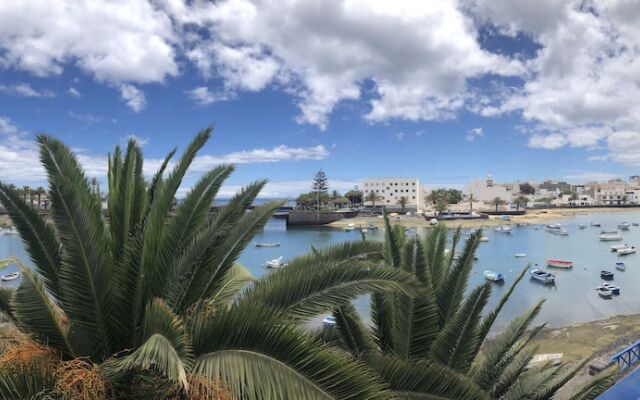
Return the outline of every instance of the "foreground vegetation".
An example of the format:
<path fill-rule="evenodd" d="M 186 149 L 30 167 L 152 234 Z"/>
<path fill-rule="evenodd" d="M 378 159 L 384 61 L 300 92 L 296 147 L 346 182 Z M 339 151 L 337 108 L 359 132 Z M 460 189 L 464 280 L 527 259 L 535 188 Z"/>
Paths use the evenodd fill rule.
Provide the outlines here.
<path fill-rule="evenodd" d="M 257 280 L 235 260 L 280 204 L 276 201 L 248 210 L 266 182 L 251 183 L 214 215 L 209 214 L 210 205 L 233 167 L 225 164 L 205 173 L 174 212 L 170 206 L 195 155 L 212 134 L 210 128 L 199 133 L 167 175 L 175 150 L 170 153 L 149 183 L 143 177 L 143 153 L 133 140 L 124 151 L 118 147 L 109 158 L 108 187 L 108 224 L 103 215 L 99 190 L 88 180 L 71 151 L 61 141 L 46 135 L 37 136 L 42 163 L 48 175 L 52 222 L 48 224 L 11 186 L 0 182 L 0 200 L 15 224 L 25 244 L 34 270 L 15 260 L 23 272 L 19 288 L 0 288 L 0 309 L 22 333 L 18 343 L 0 356 L 0 398 L 98 399 L 114 398 L 141 399 L 478 399 L 550 399 L 582 364 L 569 368 L 524 369 L 535 348 L 528 344 L 540 328 L 526 332 L 541 303 L 513 321 L 499 338 L 483 348 L 483 343 L 508 293 L 495 310 L 484 314 L 491 287 L 485 284 L 464 295 L 480 231 L 469 237 L 458 261 L 454 261 L 455 248 L 461 238 L 458 230 L 451 253 L 445 254 L 446 230 L 441 226 L 431 232 L 425 242 L 405 236 L 401 230 L 387 226 L 385 243 L 362 241 L 345 243 L 295 258 L 285 267 Z M 365 326 L 351 305 L 352 298 L 372 292 L 372 330 Z M 311 332 L 303 327 L 310 319 L 334 311 L 338 321 L 336 329 Z M 602 381 L 595 381 L 573 398 L 591 398 Z"/>

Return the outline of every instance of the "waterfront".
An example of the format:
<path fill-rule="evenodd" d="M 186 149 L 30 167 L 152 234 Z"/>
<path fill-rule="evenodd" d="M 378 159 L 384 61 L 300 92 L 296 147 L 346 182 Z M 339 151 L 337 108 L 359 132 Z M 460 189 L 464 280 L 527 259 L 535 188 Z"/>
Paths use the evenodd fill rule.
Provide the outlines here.
<path fill-rule="evenodd" d="M 611 213 L 592 213 L 554 220 L 563 224 L 570 231 L 568 236 L 551 235 L 542 228 L 536 230 L 534 226 L 514 227 L 511 234 L 496 233 L 492 228 L 485 230 L 485 236 L 489 237 L 489 242 L 481 244 L 478 253 L 479 259 L 475 262 L 469 287 L 473 287 L 484 282 L 483 270 L 502 271 L 506 280 L 505 285 L 493 285 L 491 304 L 496 302 L 522 268 L 527 265 L 543 267 L 546 259 L 552 258 L 572 260 L 575 266 L 572 270 L 554 270 L 557 276 L 556 286 L 546 286 L 530 280 L 528 276 L 524 278 L 505 307 L 495 326 L 498 330 L 510 319 L 542 298 L 548 299 L 537 321 L 545 322 L 552 328 L 583 322 L 602 319 L 616 315 L 638 313 L 640 309 L 640 298 L 635 291 L 640 278 L 640 254 L 620 257 L 608 250 L 612 244 L 621 242 L 600 242 L 598 236 L 601 229 L 613 229 L 620 221 L 640 222 L 640 211 L 623 211 Z M 286 229 L 284 220 L 271 219 L 262 232 L 258 234 L 239 259 L 256 277 L 270 272 L 263 265 L 265 261 L 282 256 L 285 261 L 308 251 L 311 245 L 321 247 L 347 240 L 360 240 L 360 233 L 356 231 L 346 232 L 342 230 L 324 227 Z M 613 282 L 621 287 L 621 295 L 609 300 L 599 298 L 594 289 L 601 281 L 599 274 L 600 269 L 607 269 L 616 273 Z M 18 236 L 0 236 L 0 257 L 16 256 L 23 261 L 29 261 Z M 623 233 L 625 244 L 640 245 L 640 227 L 631 227 L 629 231 Z M 254 247 L 256 242 L 279 242 L 281 247 L 261 248 Z M 601 222 L 602 228 L 588 227 L 582 231 L 577 228 L 579 224 L 588 224 L 593 221 Z M 357 300 L 358 309 L 366 313 L 368 306 L 367 298 Z M 623 272 L 615 270 L 614 263 L 621 260 L 627 264 L 627 270 Z M 367 237 L 373 240 L 382 240 L 383 232 L 367 233 Z M 19 280 L 9 282 L 2 282 L 2 286 L 17 286 Z M 526 258 L 515 258 L 514 253 L 527 253 Z M 16 269 L 10 265 L 2 274 L 12 272 Z"/>

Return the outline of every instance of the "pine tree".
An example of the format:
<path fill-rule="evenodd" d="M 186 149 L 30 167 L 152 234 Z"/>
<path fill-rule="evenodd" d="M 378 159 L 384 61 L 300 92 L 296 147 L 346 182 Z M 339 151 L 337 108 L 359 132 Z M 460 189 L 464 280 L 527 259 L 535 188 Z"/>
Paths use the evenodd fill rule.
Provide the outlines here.
<path fill-rule="evenodd" d="M 321 170 L 315 175 L 312 187 L 316 194 L 316 202 L 317 212 L 320 208 L 320 198 L 321 194 L 327 193 L 328 189 L 328 181 L 325 173 Z"/>

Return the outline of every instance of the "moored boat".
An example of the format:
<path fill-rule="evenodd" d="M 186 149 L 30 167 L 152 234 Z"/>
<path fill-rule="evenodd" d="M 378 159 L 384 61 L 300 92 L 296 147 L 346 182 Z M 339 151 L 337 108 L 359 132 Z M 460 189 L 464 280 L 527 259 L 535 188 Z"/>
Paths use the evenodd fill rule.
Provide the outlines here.
<path fill-rule="evenodd" d="M 277 269 L 283 266 L 282 262 L 283 258 L 281 255 L 280 257 L 272 260 L 268 261 L 265 262 L 265 267 L 275 269 Z"/>
<path fill-rule="evenodd" d="M 593 227 L 599 227 L 602 225 L 599 223 L 591 222 L 590 226 L 591 225 Z"/>
<path fill-rule="evenodd" d="M 255 244 L 256 247 L 279 247 L 280 245 L 280 243 L 276 242 L 260 242 Z"/>
<path fill-rule="evenodd" d="M 489 240 L 489 238 L 485 236 L 483 236 L 480 238 L 480 242 L 488 242 Z"/>
<path fill-rule="evenodd" d="M 599 286 L 595 288 L 596 291 L 599 296 L 605 299 L 609 299 L 611 298 L 613 293 L 609 290 L 603 287 L 603 286 Z"/>
<path fill-rule="evenodd" d="M 618 232 L 618 230 L 614 230 L 616 229 L 612 230 L 601 230 L 600 233 L 603 234 L 617 234 Z"/>
<path fill-rule="evenodd" d="M 585 229 L 586 227 L 586 225 L 584 224 L 579 224 L 578 226 L 580 230 Z"/>
<path fill-rule="evenodd" d="M 623 239 L 622 235 L 621 235 L 617 233 L 613 234 L 601 234 L 599 237 L 600 241 L 616 241 L 623 240 Z"/>
<path fill-rule="evenodd" d="M 483 274 L 487 280 L 495 282 L 503 282 L 504 280 L 504 276 L 502 273 L 486 270 Z"/>
<path fill-rule="evenodd" d="M 623 222 L 618 225 L 618 229 L 623 230 L 629 230 L 630 224 L 626 222 Z"/>
<path fill-rule="evenodd" d="M 546 284 L 549 283 L 554 283 L 556 277 L 552 274 L 538 269 L 531 269 L 530 272 L 531 278 L 539 281 Z"/>
<path fill-rule="evenodd" d="M 521 258 L 526 257 L 526 253 L 516 253 L 513 255 L 517 258 Z"/>
<path fill-rule="evenodd" d="M 614 277 L 614 273 L 609 271 L 603 270 L 601 271 L 600 272 L 600 277 L 603 279 L 608 280 L 612 280 Z"/>
<path fill-rule="evenodd" d="M 629 245 L 625 243 L 626 244 L 613 245 L 610 247 L 612 252 L 616 252 L 621 249 L 623 249 L 629 247 Z"/>
<path fill-rule="evenodd" d="M 636 253 L 636 249 L 635 246 L 630 246 L 617 250 L 617 254 L 620 256 L 632 254 Z"/>
<path fill-rule="evenodd" d="M 11 281 L 17 279 L 19 276 L 19 272 L 15 272 L 0 276 L 0 279 L 3 281 Z"/>
<path fill-rule="evenodd" d="M 615 268 L 621 271 L 625 271 L 626 270 L 626 266 L 625 263 L 621 262 L 616 262 L 615 264 Z"/>
<path fill-rule="evenodd" d="M 500 226 L 496 228 L 495 229 L 496 232 L 505 233 L 511 233 L 512 231 L 512 227 L 508 225 L 503 225 L 505 226 Z"/>
<path fill-rule="evenodd" d="M 547 267 L 562 268 L 566 269 L 574 267 L 573 266 L 573 262 L 564 260 L 550 259 L 546 261 Z"/>
<path fill-rule="evenodd" d="M 326 315 L 322 321 L 324 327 L 328 328 L 332 327 L 336 325 L 336 317 L 332 315 Z"/>
<path fill-rule="evenodd" d="M 616 285 L 609 283 L 604 283 L 603 281 L 602 287 L 603 287 L 606 289 L 611 291 L 613 295 L 619 295 L 620 293 L 620 287 Z"/>
<path fill-rule="evenodd" d="M 633 221 L 632 226 L 636 227 L 640 226 L 640 224 L 636 222 L 634 222 Z"/>

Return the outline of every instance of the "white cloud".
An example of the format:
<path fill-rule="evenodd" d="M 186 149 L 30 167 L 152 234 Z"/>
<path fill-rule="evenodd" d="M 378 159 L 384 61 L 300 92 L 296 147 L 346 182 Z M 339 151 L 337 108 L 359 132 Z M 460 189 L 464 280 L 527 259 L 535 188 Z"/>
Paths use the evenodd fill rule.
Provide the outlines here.
<path fill-rule="evenodd" d="M 89 113 L 77 113 L 70 110 L 69 109 L 68 114 L 71 118 L 72 118 L 87 124 L 89 125 L 94 124 L 100 122 L 104 119 L 104 117 L 97 115 L 96 115 Z"/>
<path fill-rule="evenodd" d="M 217 94 L 211 91 L 208 87 L 203 86 L 199 87 L 186 91 L 187 95 L 199 105 L 207 105 L 217 101 L 224 101 L 229 99 L 230 95 L 225 93 Z"/>
<path fill-rule="evenodd" d="M 69 88 L 67 91 L 68 94 L 74 97 L 81 97 L 81 93 L 76 89 L 73 87 L 69 87 Z"/>
<path fill-rule="evenodd" d="M 467 141 L 472 142 L 477 138 L 483 137 L 484 135 L 483 129 L 480 127 L 479 127 L 468 130 L 466 135 L 465 138 Z"/>
<path fill-rule="evenodd" d="M 595 181 L 601 182 L 606 181 L 613 179 L 621 178 L 621 175 L 598 171 L 576 171 L 564 175 L 562 178 L 567 181 L 581 183 Z"/>
<path fill-rule="evenodd" d="M 259 197 L 274 198 L 295 198 L 301 193 L 310 191 L 312 186 L 312 180 L 296 180 L 292 181 L 269 181 L 261 193 Z M 359 186 L 361 182 L 354 181 L 337 180 L 329 179 L 329 190 L 336 190 L 342 194 L 354 188 L 354 186 Z M 224 185 L 219 192 L 219 197 L 230 197 L 242 189 L 242 185 Z M 184 195 L 188 190 L 184 190 Z"/>
<path fill-rule="evenodd" d="M 134 135 L 136 134 L 132 134 L 122 138 L 121 142 L 126 143 L 131 139 L 135 140 L 140 146 L 144 146 L 148 144 L 149 144 L 151 139 L 148 137 L 141 137 Z"/>
<path fill-rule="evenodd" d="M 267 149 L 261 148 L 249 150 L 234 152 L 228 154 L 217 156 L 204 155 L 196 157 L 193 163 L 193 169 L 196 171 L 204 171 L 218 164 L 223 163 L 243 164 L 252 163 L 266 163 L 288 161 L 313 160 L 321 160 L 329 157 L 329 152 L 323 145 L 319 145 L 312 147 L 299 147 L 295 148 L 284 145 L 280 145 L 271 149 Z"/>
<path fill-rule="evenodd" d="M 405 133 L 403 132 L 396 132 L 392 134 L 393 138 L 399 141 L 402 141 L 405 137 Z"/>
<path fill-rule="evenodd" d="M 119 86 L 120 93 L 122 98 L 129 107 L 135 112 L 139 112 L 146 107 L 146 98 L 144 92 L 132 85 L 128 84 L 123 84 Z"/>
<path fill-rule="evenodd" d="M 55 93 L 50 90 L 46 89 L 42 90 L 38 90 L 34 88 L 28 83 L 21 82 L 13 85 L 0 85 L 0 91 L 5 92 L 5 93 L 22 97 L 54 97 Z"/>

